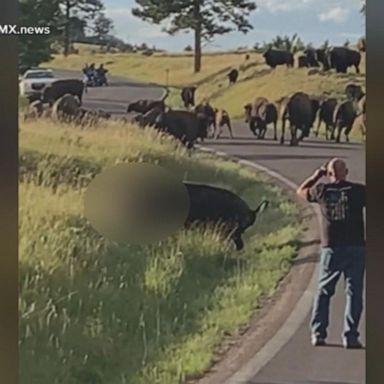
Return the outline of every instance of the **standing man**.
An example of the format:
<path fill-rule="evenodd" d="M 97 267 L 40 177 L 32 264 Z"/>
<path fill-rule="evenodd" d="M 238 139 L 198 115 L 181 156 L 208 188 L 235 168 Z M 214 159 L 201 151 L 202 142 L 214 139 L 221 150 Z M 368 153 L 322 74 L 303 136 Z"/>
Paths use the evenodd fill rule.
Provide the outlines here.
<path fill-rule="evenodd" d="M 343 338 L 343 347 L 348 348 L 362 348 L 359 338 L 358 327 L 363 307 L 363 292 L 365 265 L 365 232 L 363 212 L 365 205 L 365 185 L 346 181 L 348 171 L 345 162 L 338 158 L 334 158 L 315 172 L 312 176 L 305 180 L 297 190 L 297 194 L 311 203 L 319 204 L 322 216 L 322 247 L 320 261 L 319 285 L 314 302 L 311 323 L 312 345 L 321 346 L 326 344 L 330 299 L 334 295 L 337 282 L 343 273 L 346 284 L 346 302 Z M 323 176 L 327 176 L 331 182 L 325 183 L 317 183 Z"/>

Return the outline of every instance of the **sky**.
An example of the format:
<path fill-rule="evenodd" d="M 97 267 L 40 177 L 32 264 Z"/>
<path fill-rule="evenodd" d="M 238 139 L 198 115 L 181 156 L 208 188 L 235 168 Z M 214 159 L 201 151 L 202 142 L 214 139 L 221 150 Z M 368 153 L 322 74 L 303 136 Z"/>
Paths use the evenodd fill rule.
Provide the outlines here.
<path fill-rule="evenodd" d="M 341 45 L 347 40 L 354 42 L 365 33 L 365 20 L 359 11 L 363 0 L 256 0 L 258 9 L 252 13 L 250 19 L 253 29 L 245 35 L 237 32 L 215 37 L 211 44 L 206 46 L 204 50 L 216 50 L 235 49 L 241 46 L 253 47 L 256 42 L 262 43 L 269 41 L 277 35 L 292 35 L 296 32 L 304 42 L 320 46 L 326 39 L 333 45 Z M 188 45 L 193 45 L 193 37 L 191 33 L 180 32 L 175 36 L 171 36 L 161 30 L 161 26 L 142 21 L 132 15 L 131 10 L 135 5 L 135 0 L 104 0 L 107 16 L 114 21 L 114 34 L 125 41 L 133 44 L 145 42 L 150 46 L 154 45 L 158 48 L 170 51 L 181 51 Z"/>

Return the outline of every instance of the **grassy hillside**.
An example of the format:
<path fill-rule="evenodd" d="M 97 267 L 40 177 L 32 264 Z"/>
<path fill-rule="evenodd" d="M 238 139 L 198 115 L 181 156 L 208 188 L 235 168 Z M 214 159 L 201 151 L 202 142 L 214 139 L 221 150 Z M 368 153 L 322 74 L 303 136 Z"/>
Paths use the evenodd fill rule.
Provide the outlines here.
<path fill-rule="evenodd" d="M 187 84 L 199 84 L 210 79 L 211 76 L 221 72 L 227 73 L 230 68 L 239 66 L 244 63 L 245 54 L 232 53 L 222 54 L 212 54 L 204 55 L 202 61 L 203 70 L 197 74 L 193 74 L 193 57 L 191 54 L 175 55 L 156 53 L 151 56 L 146 56 L 139 53 L 123 54 L 115 54 L 91 53 L 91 51 L 85 49 L 81 49 L 79 54 L 66 57 L 62 55 L 55 55 L 54 60 L 42 65 L 48 67 L 66 69 L 74 69 L 80 71 L 84 64 L 93 62 L 97 64 L 104 63 L 113 75 L 126 77 L 131 79 L 162 84 L 166 84 L 167 78 L 167 70 L 169 70 L 168 79 L 168 84 L 174 86 L 181 86 Z M 258 58 L 257 53 L 250 56 L 254 59 Z"/>
<path fill-rule="evenodd" d="M 44 121 L 21 123 L 20 140 L 20 216 L 19 233 L 20 383 L 25 384 L 129 384 L 179 384 L 186 378 L 202 373 L 211 363 L 215 349 L 226 334 L 233 332 L 246 323 L 263 298 L 273 293 L 277 283 L 288 270 L 295 252 L 300 229 L 297 223 L 297 209 L 279 189 L 267 183 L 263 177 L 240 167 L 232 162 L 221 160 L 209 155 L 196 153 L 191 157 L 171 139 L 162 139 L 152 131 L 145 131 L 111 122 L 95 129 L 81 130 Z M 111 243 L 94 232 L 83 216 L 83 193 L 90 180 L 104 168 L 123 161 L 146 161 L 163 165 L 185 179 L 203 181 L 229 188 L 240 195 L 253 207 L 265 196 L 273 203 L 246 235 L 246 249 L 236 253 L 215 229 L 181 231 L 156 246 L 134 246 Z"/>

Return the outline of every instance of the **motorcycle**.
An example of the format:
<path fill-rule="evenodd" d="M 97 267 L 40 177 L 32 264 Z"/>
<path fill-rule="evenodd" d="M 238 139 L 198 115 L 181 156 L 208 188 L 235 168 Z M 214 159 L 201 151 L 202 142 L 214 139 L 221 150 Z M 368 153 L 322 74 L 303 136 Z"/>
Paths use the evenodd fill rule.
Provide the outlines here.
<path fill-rule="evenodd" d="M 109 71 L 105 70 L 103 72 L 95 71 L 89 71 L 84 73 L 84 82 L 87 87 L 92 87 L 107 86 L 109 85 L 107 80 L 106 73 Z"/>

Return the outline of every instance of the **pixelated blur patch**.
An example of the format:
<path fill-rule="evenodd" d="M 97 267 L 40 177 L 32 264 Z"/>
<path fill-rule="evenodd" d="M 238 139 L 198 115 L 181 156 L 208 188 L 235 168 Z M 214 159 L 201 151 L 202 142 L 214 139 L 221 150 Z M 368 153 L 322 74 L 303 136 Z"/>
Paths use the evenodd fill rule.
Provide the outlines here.
<path fill-rule="evenodd" d="M 169 171 L 160 166 L 146 163 L 124 163 L 105 170 L 93 179 L 85 193 L 84 208 L 86 217 L 97 232 L 107 238 L 114 241 L 132 244 L 150 244 L 163 240 L 174 233 L 182 227 L 187 217 L 189 210 L 189 195 L 183 183 Z"/>

